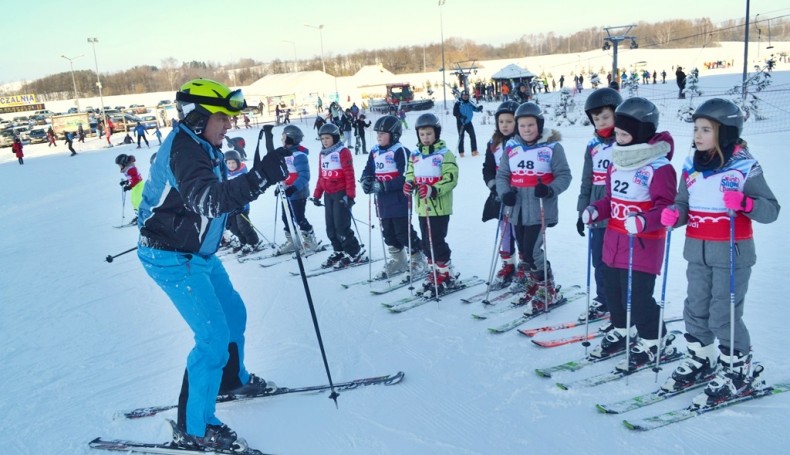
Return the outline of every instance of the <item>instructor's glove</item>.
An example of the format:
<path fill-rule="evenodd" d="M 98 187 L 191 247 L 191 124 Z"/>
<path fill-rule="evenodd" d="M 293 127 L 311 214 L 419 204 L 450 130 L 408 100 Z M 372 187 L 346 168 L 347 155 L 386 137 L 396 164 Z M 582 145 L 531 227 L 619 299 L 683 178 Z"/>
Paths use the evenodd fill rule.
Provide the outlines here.
<path fill-rule="evenodd" d="M 354 198 L 351 198 L 346 195 L 344 195 L 342 199 L 339 201 L 341 205 L 349 209 L 354 205 Z"/>
<path fill-rule="evenodd" d="M 323 204 L 319 197 L 312 197 L 314 198 L 310 198 L 310 200 L 315 206 L 319 207 L 323 206 Z"/>
<path fill-rule="evenodd" d="M 289 175 L 286 163 L 284 159 L 285 155 L 281 152 L 272 149 L 261 158 L 258 149 L 256 152 L 251 172 L 246 174 L 253 184 L 257 186 L 263 191 L 273 184 L 285 180 Z"/>
<path fill-rule="evenodd" d="M 577 219 L 576 226 L 577 232 L 578 232 L 580 236 L 585 237 L 585 225 L 582 220 L 581 216 Z"/>

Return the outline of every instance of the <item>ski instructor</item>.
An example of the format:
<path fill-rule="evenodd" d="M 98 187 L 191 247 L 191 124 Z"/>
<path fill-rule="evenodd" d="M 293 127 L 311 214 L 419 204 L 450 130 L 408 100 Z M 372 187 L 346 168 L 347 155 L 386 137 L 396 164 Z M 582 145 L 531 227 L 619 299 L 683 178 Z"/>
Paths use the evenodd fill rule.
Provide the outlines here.
<path fill-rule="evenodd" d="M 207 79 L 194 79 L 183 85 L 176 94 L 179 122 L 161 146 L 152 165 L 139 210 L 140 233 L 138 255 L 147 273 L 165 292 L 194 334 L 195 344 L 188 357 L 178 404 L 178 418 L 173 430 L 173 443 L 182 448 L 199 451 L 224 450 L 243 450 L 247 444 L 215 416 L 215 401 L 218 394 L 253 395 L 267 389 L 266 381 L 248 372 L 244 365 L 244 335 L 246 323 L 246 308 L 219 259 L 215 256 L 229 213 L 239 210 L 259 196 L 270 186 L 285 179 L 289 175 L 283 157 L 275 152 L 266 154 L 262 159 L 257 152 L 251 171 L 239 178 L 228 180 L 228 171 L 220 149 L 225 135 L 231 126 L 230 118 L 239 114 L 247 105 L 240 90 L 231 91 L 226 85 Z M 270 140 L 271 125 L 263 129 Z"/>

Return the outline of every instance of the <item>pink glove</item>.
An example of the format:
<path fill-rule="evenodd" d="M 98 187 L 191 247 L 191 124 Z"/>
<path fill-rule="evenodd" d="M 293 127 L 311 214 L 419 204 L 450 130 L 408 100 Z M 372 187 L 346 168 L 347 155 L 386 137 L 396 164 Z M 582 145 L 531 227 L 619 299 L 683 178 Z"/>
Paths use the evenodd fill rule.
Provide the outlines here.
<path fill-rule="evenodd" d="M 737 211 L 751 212 L 754 204 L 753 199 L 748 197 L 741 191 L 725 191 L 723 197 L 726 208 Z"/>
<path fill-rule="evenodd" d="M 410 197 L 414 187 L 414 185 L 412 181 L 407 180 L 404 184 L 403 189 L 403 193 L 408 197 Z"/>
<path fill-rule="evenodd" d="M 671 227 L 676 224 L 680 214 L 678 209 L 674 205 L 666 207 L 662 210 L 661 215 L 660 221 L 663 225 L 667 227 Z"/>
<path fill-rule="evenodd" d="M 629 216 L 625 219 L 624 226 L 626 230 L 630 234 L 638 234 L 644 231 L 646 223 L 644 216 L 640 215 L 635 215 L 633 216 Z"/>
<path fill-rule="evenodd" d="M 433 197 L 436 195 L 436 190 L 430 185 L 419 185 L 418 188 L 418 193 L 421 198 L 425 199 Z"/>
<path fill-rule="evenodd" d="M 581 215 L 581 219 L 583 223 L 588 225 L 592 223 L 597 219 L 599 215 L 597 210 L 592 206 L 588 206 L 582 211 Z"/>

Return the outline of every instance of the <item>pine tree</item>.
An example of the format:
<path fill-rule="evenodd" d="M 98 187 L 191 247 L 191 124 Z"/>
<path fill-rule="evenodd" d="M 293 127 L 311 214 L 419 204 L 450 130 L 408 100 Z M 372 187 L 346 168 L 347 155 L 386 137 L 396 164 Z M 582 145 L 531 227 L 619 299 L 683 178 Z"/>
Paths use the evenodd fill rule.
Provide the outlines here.
<path fill-rule="evenodd" d="M 747 121 L 752 118 L 756 121 L 764 120 L 768 118 L 761 112 L 761 99 L 754 94 L 767 88 L 772 82 L 770 71 L 767 65 L 761 69 L 759 66 L 755 66 L 756 72 L 743 83 L 735 86 L 725 93 L 729 95 L 735 95 L 732 101 L 740 107 L 744 112 L 744 120 Z"/>

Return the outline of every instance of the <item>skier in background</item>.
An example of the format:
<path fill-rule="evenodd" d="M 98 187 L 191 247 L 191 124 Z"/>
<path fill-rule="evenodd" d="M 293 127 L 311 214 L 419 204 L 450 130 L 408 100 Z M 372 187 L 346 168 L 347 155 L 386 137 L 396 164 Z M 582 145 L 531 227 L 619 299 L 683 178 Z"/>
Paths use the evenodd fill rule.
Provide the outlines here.
<path fill-rule="evenodd" d="M 457 100 L 453 108 L 453 114 L 456 118 L 459 137 L 458 153 L 460 157 L 464 157 L 464 139 L 465 133 L 469 133 L 471 150 L 472 156 L 478 156 L 479 153 L 477 147 L 476 136 L 472 120 L 475 112 L 482 112 L 482 106 L 473 106 L 469 99 L 469 92 L 465 89 L 461 94 L 461 98 Z"/>
<path fill-rule="evenodd" d="M 130 191 L 130 200 L 135 216 L 129 224 L 136 224 L 138 217 L 138 211 L 142 198 L 142 194 L 144 186 L 143 179 L 136 167 L 136 158 L 132 155 L 121 154 L 116 157 L 115 162 L 120 168 L 120 172 L 124 175 L 124 179 L 119 182 L 124 192 Z"/>

